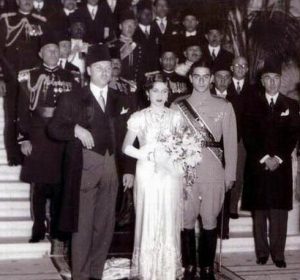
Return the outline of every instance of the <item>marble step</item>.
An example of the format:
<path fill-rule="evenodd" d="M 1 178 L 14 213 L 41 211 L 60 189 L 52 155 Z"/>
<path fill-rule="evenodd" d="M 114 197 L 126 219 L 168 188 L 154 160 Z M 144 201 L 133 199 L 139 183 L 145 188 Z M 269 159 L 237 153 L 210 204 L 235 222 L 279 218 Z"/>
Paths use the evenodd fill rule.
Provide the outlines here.
<path fill-rule="evenodd" d="M 0 149 L 0 165 L 8 164 L 7 163 L 7 157 L 5 149 Z"/>
<path fill-rule="evenodd" d="M 0 217 L 3 218 L 16 217 L 25 218 L 29 218 L 31 217 L 30 212 L 30 204 L 29 199 L 6 199 L 0 198 Z"/>
<path fill-rule="evenodd" d="M 0 198 L 18 198 L 29 199 L 30 195 L 30 186 L 29 184 L 17 181 L 0 181 Z"/>
<path fill-rule="evenodd" d="M 50 246 L 51 248 L 50 242 L 46 240 L 38 243 L 28 243 L 28 238 L 0 238 L 0 260 L 19 259 L 25 259 L 42 258 L 49 255 L 50 253 Z"/>
<path fill-rule="evenodd" d="M 253 226 L 252 218 L 250 217 L 241 217 L 238 219 L 230 219 L 229 228 L 231 233 L 232 232 L 251 232 L 252 230 L 252 224 Z"/>
<path fill-rule="evenodd" d="M 0 165 L 0 181 L 17 181 L 19 180 L 21 167 L 19 166 L 14 166 Z"/>
<path fill-rule="evenodd" d="M 21 218 L 18 217 L 14 218 L 0 218 L 0 238 L 9 237 L 13 238 L 14 237 L 23 237 L 29 239 L 31 235 L 31 230 L 33 222 L 30 219 L 26 218 Z"/>
<path fill-rule="evenodd" d="M 227 240 L 222 240 L 222 252 L 226 253 L 241 252 L 250 252 L 254 251 L 254 241 L 253 236 L 251 232 L 246 232 L 242 233 L 235 233 L 231 234 L 229 239 Z M 300 234 L 296 235 L 289 235 L 287 236 L 286 245 L 286 250 L 300 250 Z M 219 252 L 220 248 L 220 239 L 218 239 L 217 252 Z"/>

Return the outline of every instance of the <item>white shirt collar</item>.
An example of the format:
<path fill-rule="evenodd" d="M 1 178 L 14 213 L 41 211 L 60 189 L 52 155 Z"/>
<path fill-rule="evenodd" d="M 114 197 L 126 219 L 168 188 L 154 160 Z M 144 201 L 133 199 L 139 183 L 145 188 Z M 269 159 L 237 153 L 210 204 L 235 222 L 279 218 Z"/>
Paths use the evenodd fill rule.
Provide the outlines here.
<path fill-rule="evenodd" d="M 143 32 L 144 34 L 146 32 L 146 28 L 149 35 L 150 33 L 150 25 L 145 26 L 145 25 L 139 23 L 139 26 Z"/>
<path fill-rule="evenodd" d="M 197 35 L 197 31 L 196 30 L 192 32 L 186 31 L 185 34 L 186 37 L 195 36 Z"/>
<path fill-rule="evenodd" d="M 94 10 L 96 15 L 98 9 L 98 5 L 92 6 L 94 5 L 87 4 L 87 7 L 90 14 L 92 15 L 92 13 Z"/>
<path fill-rule="evenodd" d="M 99 101 L 100 93 L 102 90 L 102 95 L 105 101 L 105 105 L 107 102 L 107 97 L 108 89 L 108 85 L 107 85 L 103 88 L 102 89 L 97 86 L 91 82 L 90 83 L 90 89 L 97 101 L 98 99 Z"/>
<path fill-rule="evenodd" d="M 44 6 L 44 1 L 41 2 L 35 1 L 33 3 L 34 8 L 39 10 L 43 8 Z"/>
<path fill-rule="evenodd" d="M 223 98 L 226 98 L 227 94 L 227 90 L 226 90 L 223 92 L 222 93 L 215 87 L 216 92 L 217 96 L 219 96 Z"/>
<path fill-rule="evenodd" d="M 112 12 L 114 12 L 116 5 L 117 0 L 107 0 L 107 2 Z"/>
<path fill-rule="evenodd" d="M 279 95 L 279 92 L 277 93 L 276 94 L 272 96 L 266 93 L 265 94 L 266 99 L 267 97 L 268 104 L 270 104 L 271 100 L 272 97 L 274 104 L 275 104 Z"/>
<path fill-rule="evenodd" d="M 241 89 L 242 89 L 245 82 L 245 79 L 239 80 L 237 80 L 237 79 L 233 77 L 232 79 L 235 87 L 237 90 L 237 84 L 238 82 Z"/>
<path fill-rule="evenodd" d="M 215 54 L 217 56 L 220 50 L 220 46 L 214 47 L 213 47 L 209 45 L 208 44 L 209 51 L 212 56 L 213 49 Z"/>
<path fill-rule="evenodd" d="M 76 9 L 73 10 L 69 10 L 65 8 L 63 9 L 64 11 L 64 13 L 68 16 L 74 12 L 75 12 Z"/>
<path fill-rule="evenodd" d="M 31 12 L 26 12 L 19 10 L 19 13 L 23 15 L 29 15 L 30 13 Z"/>
<path fill-rule="evenodd" d="M 165 25 L 167 22 L 167 17 L 162 18 L 158 17 L 156 17 L 156 20 L 158 23 L 163 22 Z"/>

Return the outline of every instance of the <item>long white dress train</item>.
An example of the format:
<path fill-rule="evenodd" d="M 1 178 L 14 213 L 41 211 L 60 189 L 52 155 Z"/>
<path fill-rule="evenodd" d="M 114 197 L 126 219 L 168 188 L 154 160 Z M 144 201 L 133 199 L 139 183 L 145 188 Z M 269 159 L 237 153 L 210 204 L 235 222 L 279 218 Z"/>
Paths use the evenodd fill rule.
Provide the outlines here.
<path fill-rule="evenodd" d="M 136 217 L 134 247 L 131 276 L 139 279 L 148 280 L 174 280 L 182 277 L 181 264 L 180 235 L 182 221 L 182 177 L 179 173 L 173 172 L 173 174 L 162 168 L 156 167 L 154 163 L 147 161 L 138 160 L 136 168 L 135 186 L 134 193 Z M 181 117 L 179 113 L 170 109 L 166 108 L 163 114 L 157 115 L 153 112 L 151 108 L 147 108 L 132 115 L 128 122 L 128 129 L 137 133 L 141 149 L 152 151 L 160 145 L 157 141 L 160 134 L 162 133 L 175 131 L 181 124 Z"/>

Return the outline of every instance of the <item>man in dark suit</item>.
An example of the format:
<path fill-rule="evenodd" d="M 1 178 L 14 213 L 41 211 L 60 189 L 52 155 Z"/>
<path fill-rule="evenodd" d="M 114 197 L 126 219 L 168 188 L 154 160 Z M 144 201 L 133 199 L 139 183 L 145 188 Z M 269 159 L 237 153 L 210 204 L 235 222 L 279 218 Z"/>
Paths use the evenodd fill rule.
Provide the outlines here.
<path fill-rule="evenodd" d="M 271 61 L 266 61 L 262 72 L 261 81 L 265 91 L 260 94 L 254 95 L 247 100 L 247 105 L 244 109 L 243 134 L 243 139 L 247 152 L 244 187 L 242 205 L 243 209 L 251 210 L 253 214 L 255 248 L 257 259 L 257 264 L 265 265 L 270 255 L 275 265 L 280 268 L 286 267 L 285 257 L 284 255 L 287 230 L 288 211 L 292 209 L 293 194 L 292 165 L 291 154 L 296 144 L 299 133 L 299 106 L 297 102 L 281 94 L 279 90 L 281 79 L 281 65 L 274 57 Z M 269 231 L 267 227 L 267 221 L 269 221 Z"/>
<path fill-rule="evenodd" d="M 156 33 L 160 40 L 160 41 L 166 37 L 173 36 L 177 36 L 178 32 L 176 27 L 171 21 L 168 17 L 169 15 L 169 4 L 168 0 L 155 0 L 153 4 L 154 5 L 155 19 L 152 23 L 151 26 L 154 33 Z"/>
<path fill-rule="evenodd" d="M 158 69 L 159 65 L 159 35 L 154 30 L 152 25 L 152 2 L 145 0 L 138 3 L 138 12 L 137 16 L 138 22 L 137 28 L 133 36 L 133 40 L 142 46 L 143 53 L 148 55 L 144 55 L 143 60 L 143 65 L 144 73 L 153 71 Z"/>
<path fill-rule="evenodd" d="M 48 20 L 55 12 L 60 6 L 60 2 L 59 4 L 56 2 L 52 0 L 34 0 L 33 3 L 33 12 L 40 15 L 44 17 Z"/>
<path fill-rule="evenodd" d="M 63 230 L 73 232 L 72 239 L 72 276 L 74 280 L 93 279 L 101 279 L 105 262 L 113 235 L 115 222 L 115 208 L 118 185 L 118 180 L 115 159 L 116 144 L 115 131 L 115 123 L 123 110 L 120 104 L 119 94 L 108 86 L 111 76 L 112 69 L 109 51 L 106 45 L 97 45 L 89 48 L 86 60 L 88 73 L 90 77 L 90 84 L 78 93 L 73 93 L 63 98 L 59 104 L 53 120 L 49 127 L 50 134 L 60 140 L 67 141 L 67 147 L 65 179 L 65 194 L 62 206 L 61 226 Z M 129 163 L 123 177 L 123 183 L 125 187 L 132 186 L 133 182 L 134 166 Z"/>
<path fill-rule="evenodd" d="M 18 117 L 19 137 L 18 137 L 22 152 L 25 157 L 21 172 L 21 180 L 32 184 L 32 206 L 34 223 L 32 229 L 32 236 L 29 242 L 34 243 L 44 239 L 46 231 L 45 223 L 46 217 L 46 201 L 49 196 L 51 199 L 51 215 L 50 238 L 57 239 L 62 237 L 58 230 L 58 218 L 60 209 L 62 176 L 62 168 L 64 144 L 50 138 L 47 133 L 47 125 L 53 116 L 55 108 L 60 97 L 65 94 L 70 94 L 76 85 L 72 75 L 68 72 L 58 67 L 59 49 L 54 36 L 47 35 L 42 41 L 42 47 L 40 51 L 40 55 L 44 64 L 32 69 L 27 69 L 19 72 L 19 79 L 21 91 L 19 95 Z"/>
<path fill-rule="evenodd" d="M 48 23 L 53 30 L 62 32 L 66 32 L 69 31 L 71 23 L 71 19 L 77 9 L 77 4 L 76 0 L 62 0 L 62 6 L 57 7 L 57 8 L 53 14 L 48 18 Z"/>
<path fill-rule="evenodd" d="M 104 0 L 87 0 L 87 4 L 79 8 L 72 17 L 75 20 L 84 23 L 86 30 L 85 37 L 82 39 L 90 44 L 96 44 L 107 41 L 113 40 L 115 36 L 113 20 L 112 13 L 106 1 Z"/>
<path fill-rule="evenodd" d="M 227 51 L 221 47 L 221 43 L 223 38 L 222 28 L 219 23 L 215 23 L 213 24 L 209 24 L 207 27 L 207 31 L 205 35 L 206 40 L 207 39 L 208 43 L 203 48 L 203 56 L 208 63 L 209 63 L 212 68 L 212 71 L 215 72 L 215 68 L 219 68 L 218 65 L 226 65 L 227 68 L 231 66 L 233 58 L 234 58 L 233 54 Z"/>

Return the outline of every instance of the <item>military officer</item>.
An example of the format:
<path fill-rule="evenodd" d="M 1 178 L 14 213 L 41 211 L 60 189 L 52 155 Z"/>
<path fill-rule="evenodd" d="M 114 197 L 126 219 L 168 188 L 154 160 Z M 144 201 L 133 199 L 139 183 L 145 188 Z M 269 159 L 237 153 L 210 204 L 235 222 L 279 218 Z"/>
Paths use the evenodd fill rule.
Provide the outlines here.
<path fill-rule="evenodd" d="M 175 100 L 179 97 L 188 94 L 188 78 L 181 76 L 175 72 L 175 70 L 178 60 L 178 51 L 176 47 L 175 39 L 168 38 L 162 42 L 161 51 L 160 62 L 162 70 L 161 73 L 164 78 L 167 82 L 167 84 L 169 89 L 168 106 Z"/>
<path fill-rule="evenodd" d="M 17 74 L 19 70 L 33 67 L 39 62 L 38 55 L 40 38 L 43 33 L 46 20 L 45 18 L 32 12 L 33 8 L 33 0 L 17 0 L 19 10 L 15 12 L 5 13 L 1 15 L 0 24 L 0 64 L 3 70 L 4 80 L 6 83 L 6 89 L 7 95 L 5 99 L 5 141 L 9 165 L 16 165 L 21 163 L 21 156 L 19 148 L 17 144 L 16 135 L 16 102 L 18 91 Z M 2 80 L 0 89 L 4 89 Z"/>
<path fill-rule="evenodd" d="M 201 220 L 201 230 L 199 242 L 199 262 L 201 270 L 201 279 L 214 279 L 214 262 L 217 240 L 217 217 L 222 207 L 225 191 L 233 185 L 236 175 L 237 147 L 237 132 L 235 114 L 231 103 L 210 93 L 210 85 L 212 78 L 209 66 L 203 62 L 198 62 L 192 66 L 189 78 L 193 86 L 192 94 L 187 98 L 178 101 L 172 106 L 181 112 L 186 121 L 186 123 L 195 133 L 199 133 L 204 139 L 202 153 L 202 163 L 196 167 L 196 177 L 195 182 L 191 188 L 187 191 L 184 203 L 184 229 L 182 237 L 183 263 L 186 269 L 186 275 L 187 279 L 191 279 L 195 273 L 196 260 L 195 251 L 195 231 L 194 233 L 195 222 L 200 214 Z M 220 143 L 222 137 L 223 145 Z M 226 165 L 223 164 L 225 159 Z"/>
<path fill-rule="evenodd" d="M 57 228 L 57 222 L 60 204 L 62 173 L 62 165 L 64 145 L 50 138 L 47 133 L 47 125 L 52 117 L 58 101 L 61 95 L 70 93 L 76 86 L 74 82 L 72 74 L 58 66 L 59 50 L 57 43 L 53 37 L 46 35 L 42 41 L 42 47 L 39 54 L 43 61 L 43 65 L 27 70 L 20 71 L 18 78 L 21 89 L 18 102 L 18 111 L 19 141 L 21 150 L 25 157 L 23 166 L 21 172 L 21 180 L 32 184 L 32 201 L 33 217 L 34 221 L 32 231 L 32 236 L 29 242 L 38 242 L 44 238 L 46 233 L 45 222 L 46 217 L 45 208 L 47 196 L 51 198 L 51 213 L 50 236 L 53 238 L 60 238 Z"/>

